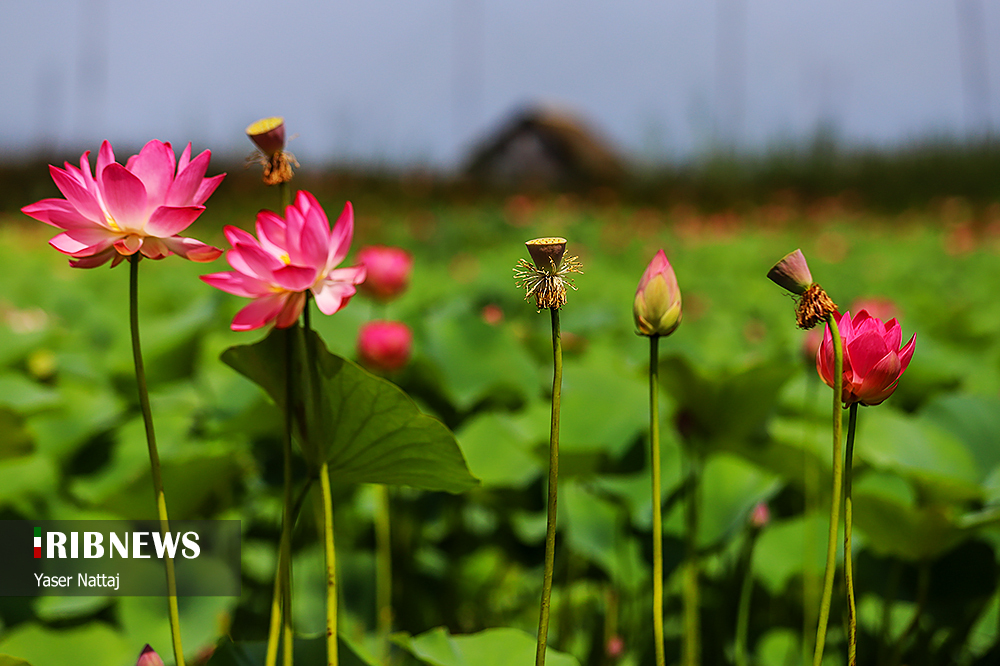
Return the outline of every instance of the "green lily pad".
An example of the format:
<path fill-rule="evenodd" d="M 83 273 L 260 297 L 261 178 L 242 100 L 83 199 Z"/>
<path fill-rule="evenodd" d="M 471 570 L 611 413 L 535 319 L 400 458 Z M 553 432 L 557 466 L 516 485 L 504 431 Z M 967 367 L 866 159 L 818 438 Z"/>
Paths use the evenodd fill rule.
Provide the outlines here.
<path fill-rule="evenodd" d="M 283 411 L 287 403 L 286 383 L 289 373 L 295 388 L 292 409 L 295 429 L 304 457 L 315 469 L 326 459 L 332 481 L 348 483 L 379 483 L 453 492 L 461 492 L 477 485 L 478 481 L 469 471 L 453 434 L 438 420 L 421 413 L 415 403 L 394 384 L 369 373 L 350 361 L 329 353 L 321 339 L 314 332 L 295 327 L 287 329 L 275 329 L 263 340 L 252 345 L 232 347 L 222 354 L 223 361 L 262 387 Z M 290 373 L 285 362 L 288 344 L 292 345 L 294 361 Z"/>
<path fill-rule="evenodd" d="M 536 647 L 536 638 L 523 631 L 512 628 L 496 628 L 469 635 L 451 635 L 444 627 L 438 627 L 414 637 L 404 634 L 396 634 L 391 638 L 395 643 L 409 652 L 422 663 L 432 666 L 508 666 L 512 664 L 533 664 Z M 572 656 L 549 648 L 546 652 L 546 663 L 552 666 L 579 666 L 579 662 Z"/>

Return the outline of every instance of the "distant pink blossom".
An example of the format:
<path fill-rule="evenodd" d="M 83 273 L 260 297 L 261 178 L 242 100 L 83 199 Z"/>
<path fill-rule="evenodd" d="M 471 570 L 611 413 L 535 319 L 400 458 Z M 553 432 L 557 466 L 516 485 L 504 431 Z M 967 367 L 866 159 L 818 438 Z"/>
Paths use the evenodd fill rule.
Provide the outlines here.
<path fill-rule="evenodd" d="M 201 276 L 203 281 L 226 292 L 254 300 L 236 315 L 231 326 L 232 330 L 243 331 L 260 328 L 273 321 L 278 328 L 286 328 L 294 324 L 302 312 L 306 302 L 306 293 L 311 291 L 318 307 L 325 314 L 333 314 L 345 306 L 356 292 L 356 285 L 364 281 L 366 272 L 364 266 L 337 268 L 347 255 L 353 235 L 353 209 L 349 201 L 331 231 L 327 215 L 311 193 L 299 191 L 293 204 L 287 207 L 285 219 L 267 210 L 259 212 L 256 222 L 257 238 L 245 231 L 233 226 L 226 226 L 225 234 L 232 246 L 225 256 L 234 270 Z"/>
<path fill-rule="evenodd" d="M 363 325 L 359 331 L 358 338 L 358 353 L 363 365 L 376 370 L 387 371 L 397 370 L 405 366 L 409 360 L 411 354 L 413 337 L 409 327 L 398 321 L 372 321 Z"/>
<path fill-rule="evenodd" d="M 88 150 L 81 157 L 79 167 L 65 162 L 65 170 L 52 165 L 49 172 L 65 199 L 49 198 L 21 208 L 23 213 L 64 231 L 50 240 L 51 246 L 74 259 L 70 263 L 73 267 L 87 268 L 99 266 L 111 260 L 113 266 L 137 252 L 151 259 L 161 259 L 174 253 L 192 261 L 207 262 L 220 257 L 222 250 L 179 235 L 205 210 L 203 204 L 226 175 L 204 178 L 211 153 L 207 149 L 192 160 L 190 143 L 184 150 L 178 162 L 169 143 L 154 140 L 147 143 L 138 154 L 130 157 L 124 166 L 116 162 L 110 142 L 103 142 L 98 155 L 95 173 L 91 172 Z"/>
<path fill-rule="evenodd" d="M 879 319 L 871 316 L 866 310 L 861 310 L 852 320 L 850 312 L 845 312 L 837 321 L 843 345 L 843 383 L 842 400 L 845 406 L 859 402 L 864 405 L 878 405 L 893 393 L 901 376 L 908 366 L 914 352 L 915 335 L 901 348 L 902 330 L 896 318 L 884 323 Z M 820 376 L 827 385 L 833 387 L 834 381 L 834 355 L 832 335 L 828 324 L 824 332 L 824 338 L 817 355 L 817 369 Z"/>
<path fill-rule="evenodd" d="M 400 248 L 379 245 L 363 247 L 357 254 L 357 260 L 366 267 L 367 275 L 365 282 L 359 287 L 363 292 L 383 301 L 391 300 L 404 292 L 408 285 L 413 263 L 412 254 Z"/>

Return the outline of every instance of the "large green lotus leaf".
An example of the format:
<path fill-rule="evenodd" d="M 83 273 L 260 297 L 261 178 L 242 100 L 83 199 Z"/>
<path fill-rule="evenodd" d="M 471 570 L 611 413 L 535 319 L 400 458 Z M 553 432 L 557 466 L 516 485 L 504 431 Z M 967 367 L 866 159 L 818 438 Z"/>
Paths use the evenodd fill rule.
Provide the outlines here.
<path fill-rule="evenodd" d="M 26 661 L 13 657 L 4 654 L 0 654 L 0 666 L 32 666 Z"/>
<path fill-rule="evenodd" d="M 267 645 L 264 641 L 246 642 L 234 642 L 227 638 L 220 641 L 206 666 L 264 666 L 266 657 Z M 328 665 L 326 640 L 323 636 L 316 638 L 295 638 L 294 643 L 294 659 L 296 666 L 324 666 Z M 370 661 L 361 657 L 356 649 L 341 635 L 338 639 L 338 663 L 342 666 L 378 666 L 377 662 Z"/>
<path fill-rule="evenodd" d="M 906 416 L 885 407 L 873 409 L 862 409 L 858 417 L 857 436 L 855 443 L 855 458 L 877 468 L 907 477 L 927 494 L 929 500 L 943 503 L 981 499 L 982 491 L 979 485 L 981 474 L 971 453 L 955 435 L 927 419 Z"/>
<path fill-rule="evenodd" d="M 61 401 L 58 392 L 31 380 L 19 373 L 8 372 L 0 375 L 0 406 L 4 406 L 23 414 L 30 413 L 57 405 Z"/>
<path fill-rule="evenodd" d="M 962 442 L 972 455 L 981 480 L 1000 466 L 1000 397 L 962 394 L 947 394 L 933 400 L 920 412 L 923 418 L 938 425 L 952 434 Z"/>
<path fill-rule="evenodd" d="M 332 481 L 350 483 L 376 483 L 413 486 L 421 489 L 463 492 L 479 483 L 470 473 L 453 434 L 439 421 L 421 413 L 413 401 L 394 384 L 371 374 L 349 361 L 329 353 L 322 341 L 314 332 L 295 327 L 275 330 L 258 343 L 230 348 L 222 356 L 223 361 L 261 386 L 283 411 L 286 404 L 286 355 L 290 338 L 293 345 L 293 413 L 296 432 L 305 458 L 315 469 L 325 457 Z M 313 361 L 306 365 L 307 348 Z"/>
<path fill-rule="evenodd" d="M 503 413 L 487 412 L 474 416 L 466 421 L 456 434 L 471 473 L 481 480 L 485 487 L 500 487 L 523 488 L 543 472 L 543 462 L 532 453 L 533 437 L 521 421 Z"/>
<path fill-rule="evenodd" d="M 185 652 L 189 658 L 216 643 L 220 635 L 224 634 L 232 611 L 239 601 L 239 597 L 179 597 L 178 602 L 181 631 Z M 172 642 L 169 622 L 165 621 L 165 599 L 160 597 L 123 597 L 118 600 L 117 616 L 122 633 L 128 644 L 138 645 L 151 644 L 168 663 Z"/>
<path fill-rule="evenodd" d="M 756 364 L 740 370 L 720 372 L 710 376 L 697 368 L 685 357 L 674 355 L 663 358 L 660 363 L 660 381 L 677 404 L 684 428 L 692 439 L 737 452 L 752 446 L 751 437 L 763 431 L 765 423 L 777 403 L 781 387 L 793 373 L 793 366 L 774 361 Z"/>
<path fill-rule="evenodd" d="M 933 558 L 951 549 L 968 536 L 968 532 L 957 525 L 947 509 L 940 507 L 914 507 L 886 494 L 870 492 L 857 489 L 852 493 L 854 524 L 867 538 L 868 546 L 876 553 L 883 556 L 893 556 L 906 561 L 919 561 Z"/>
<path fill-rule="evenodd" d="M 49 457 L 37 454 L 5 460 L 0 460 L 0 508 L 25 498 L 31 497 L 40 499 L 50 497 L 55 492 L 58 479 L 58 468 Z"/>
<path fill-rule="evenodd" d="M 560 439 L 561 450 L 568 453 L 603 452 L 613 457 L 619 457 L 649 425 L 649 404 L 648 381 L 622 371 L 620 361 L 606 350 L 593 349 L 579 362 L 567 359 L 563 367 L 562 412 Z"/>
<path fill-rule="evenodd" d="M 22 457 L 31 453 L 34 449 L 34 442 L 32 437 L 26 429 L 23 418 L 17 413 L 4 407 L 0 407 L 0 461 L 7 459 Z"/>
<path fill-rule="evenodd" d="M 532 360 L 509 326 L 490 326 L 462 299 L 427 317 L 424 323 L 427 338 L 425 352 L 441 372 L 443 382 L 442 389 L 459 410 L 466 410 L 496 390 L 514 390 L 524 397 L 533 397 L 543 384 L 540 366 Z"/>
<path fill-rule="evenodd" d="M 753 567 L 756 577 L 772 595 L 779 596 L 784 592 L 789 582 L 796 576 L 813 578 L 817 586 L 825 564 L 828 530 L 828 516 L 814 512 L 786 520 L 769 523 L 761 532 L 756 541 L 753 553 Z"/>
<path fill-rule="evenodd" d="M 633 541 L 627 528 L 627 517 L 623 508 L 590 492 L 577 481 L 560 485 L 559 509 L 565 520 L 567 544 L 573 552 L 584 557 L 606 572 L 611 580 L 624 587 L 633 588 L 642 577 L 640 573 L 643 567 L 635 552 Z"/>
<path fill-rule="evenodd" d="M 129 644 L 122 635 L 103 622 L 96 621 L 84 625 L 56 630 L 32 623 L 21 624 L 7 632 L 0 641 L 0 652 L 16 655 L 28 661 L 34 666 L 62 666 L 84 662 L 91 666 L 119 666 L 135 662 L 143 646 Z"/>
<path fill-rule="evenodd" d="M 414 637 L 404 634 L 397 634 L 392 637 L 393 641 L 409 652 L 422 663 L 432 666 L 509 666 L 513 664 L 533 664 L 536 647 L 535 637 L 521 630 L 512 628 L 496 628 L 469 635 L 452 635 L 442 626 Z M 552 666 L 579 666 L 579 662 L 573 656 L 548 648 L 546 652 L 546 663 Z"/>
<path fill-rule="evenodd" d="M 58 460 L 62 460 L 72 456 L 89 438 L 114 426 L 125 408 L 122 399 L 108 386 L 78 379 L 68 379 L 58 387 L 63 401 L 57 408 L 37 413 L 28 417 L 27 422 L 30 431 L 34 433 L 38 450 Z"/>
<path fill-rule="evenodd" d="M 207 513 L 215 513 L 232 505 L 236 488 L 243 473 L 241 461 L 225 448 L 206 444 L 203 452 L 188 452 L 180 456 L 161 459 L 161 473 L 170 517 L 178 520 L 204 518 Z M 156 516 L 152 482 L 147 458 L 146 464 L 133 469 L 131 474 L 117 479 L 110 472 L 106 477 L 106 482 L 91 486 L 74 485 L 77 494 L 100 508 L 125 519 L 150 519 Z M 145 450 L 145 440 L 132 441 L 135 448 Z"/>
<path fill-rule="evenodd" d="M 760 501 L 773 494 L 779 483 L 779 479 L 772 474 L 743 459 L 731 454 L 718 454 L 710 457 L 703 467 L 701 481 L 698 543 L 701 548 L 713 545 L 744 525 L 753 507 Z M 683 534 L 683 507 L 679 504 L 666 520 L 664 527 L 665 533 Z"/>

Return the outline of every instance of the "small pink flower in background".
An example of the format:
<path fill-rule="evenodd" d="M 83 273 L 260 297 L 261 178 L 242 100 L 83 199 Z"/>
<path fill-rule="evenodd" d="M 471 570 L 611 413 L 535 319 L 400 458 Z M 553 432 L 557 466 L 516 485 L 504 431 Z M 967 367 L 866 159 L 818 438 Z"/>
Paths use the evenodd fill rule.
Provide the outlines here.
<path fill-rule="evenodd" d="M 837 319 L 844 351 L 842 400 L 845 406 L 858 402 L 864 405 L 878 405 L 893 393 L 901 376 L 910 363 L 915 345 L 915 334 L 901 349 L 902 333 L 899 323 L 894 319 L 884 323 L 879 319 L 871 316 L 866 310 L 862 310 L 852 319 L 849 311 Z M 829 326 L 826 326 L 823 342 L 817 354 L 817 370 L 825 383 L 832 387 L 834 383 L 833 373 L 834 361 L 833 340 Z"/>
<path fill-rule="evenodd" d="M 232 246 L 225 256 L 234 270 L 201 276 L 203 281 L 226 292 L 254 299 L 236 315 L 231 326 L 232 330 L 243 331 L 260 328 L 273 321 L 279 329 L 293 325 L 303 311 L 307 291 L 311 291 L 321 312 L 330 315 L 345 307 L 356 291 L 356 285 L 365 280 L 365 267 L 336 268 L 347 255 L 353 235 L 353 209 L 349 201 L 331 231 L 327 215 L 311 193 L 299 191 L 293 204 L 287 207 L 285 219 L 270 211 L 260 211 L 256 221 L 257 238 L 238 227 L 226 226 L 225 233 Z"/>
<path fill-rule="evenodd" d="M 366 268 L 367 274 L 366 280 L 360 287 L 361 291 L 381 301 L 388 301 L 398 296 L 404 292 L 408 285 L 413 263 L 412 254 L 400 248 L 377 245 L 364 247 L 357 253 L 357 261 Z"/>
<path fill-rule="evenodd" d="M 95 173 L 91 172 L 88 150 L 81 156 L 79 168 L 67 162 L 64 170 L 50 165 L 51 177 L 66 199 L 45 199 L 23 208 L 21 212 L 64 231 L 50 240 L 51 246 L 72 258 L 71 266 L 83 268 L 97 267 L 112 259 L 112 267 L 137 252 L 151 259 L 161 259 L 174 253 L 192 261 L 205 262 L 218 258 L 223 251 L 193 239 L 179 236 L 204 210 L 203 204 L 226 175 L 204 178 L 210 158 L 208 149 L 191 160 L 191 145 L 186 146 L 178 162 L 169 143 L 152 140 L 137 155 L 130 157 L 124 166 L 116 162 L 110 142 L 105 141 L 99 151 Z"/>
<path fill-rule="evenodd" d="M 143 649 L 137 661 L 137 666 L 164 666 L 164 663 L 161 657 L 154 651 L 148 643 Z"/>
<path fill-rule="evenodd" d="M 413 337 L 409 327 L 400 322 L 392 321 L 372 321 L 363 325 L 359 330 L 357 346 L 359 356 L 363 365 L 376 370 L 385 371 L 397 370 L 405 366 L 409 360 L 411 354 Z"/>
<path fill-rule="evenodd" d="M 635 295 L 633 309 L 634 318 L 637 334 L 648 336 L 668 336 L 678 327 L 682 316 L 681 295 L 675 274 L 662 248 L 654 256 L 641 277 Z"/>
<path fill-rule="evenodd" d="M 755 529 L 761 529 L 769 523 L 770 519 L 770 511 L 767 503 L 762 501 L 756 504 L 750 515 L 750 524 Z"/>
<path fill-rule="evenodd" d="M 616 634 L 608 638 L 605 648 L 607 657 L 613 659 L 617 659 L 623 655 L 624 651 L 624 641 L 620 635 Z"/>

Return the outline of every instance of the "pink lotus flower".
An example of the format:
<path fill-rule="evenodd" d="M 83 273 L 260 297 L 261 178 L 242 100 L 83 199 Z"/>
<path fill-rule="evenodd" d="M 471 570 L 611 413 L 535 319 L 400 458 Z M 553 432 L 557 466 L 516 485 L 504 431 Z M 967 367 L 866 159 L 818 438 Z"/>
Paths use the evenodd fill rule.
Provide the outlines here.
<path fill-rule="evenodd" d="M 654 256 L 641 277 L 635 295 L 633 309 L 634 318 L 637 334 L 647 336 L 668 336 L 679 326 L 682 316 L 681 295 L 675 274 L 662 248 Z"/>
<path fill-rule="evenodd" d="M 286 328 L 295 323 L 304 308 L 307 291 L 311 291 L 321 312 L 332 315 L 345 306 L 356 291 L 356 285 L 364 281 L 366 272 L 363 266 L 337 268 L 347 255 L 353 234 L 353 209 L 349 201 L 331 231 L 327 215 L 311 193 L 299 191 L 293 204 L 287 207 L 285 219 L 267 210 L 259 212 L 256 222 L 257 238 L 237 227 L 227 225 L 225 233 L 232 246 L 225 256 L 234 270 L 201 276 L 202 281 L 229 293 L 255 299 L 235 316 L 231 326 L 233 330 L 241 331 L 257 329 L 273 321 L 278 328 Z"/>
<path fill-rule="evenodd" d="M 190 143 L 177 161 L 169 143 L 152 140 L 137 155 L 130 157 L 125 166 L 117 163 L 111 145 L 105 140 L 99 151 L 95 173 L 91 173 L 88 150 L 81 156 L 79 168 L 67 162 L 64 170 L 50 165 L 51 176 L 66 199 L 45 199 L 21 209 L 26 215 L 65 231 L 50 240 L 51 246 L 74 259 L 70 266 L 85 268 L 95 267 L 112 260 L 112 267 L 137 252 L 151 259 L 161 259 L 173 253 L 193 261 L 206 262 L 218 258 L 223 251 L 193 239 L 179 236 L 204 210 L 203 204 L 226 175 L 204 178 L 211 152 L 206 150 L 192 160 Z"/>
<path fill-rule="evenodd" d="M 407 288 L 413 263 L 412 254 L 400 248 L 377 245 L 363 248 L 358 252 L 357 258 L 359 262 L 367 268 L 367 278 L 360 288 L 363 292 L 370 295 L 379 300 L 386 301 L 390 300 L 401 294 Z"/>
<path fill-rule="evenodd" d="M 409 360 L 412 348 L 412 333 L 406 325 L 400 322 L 392 321 L 372 321 L 363 325 L 359 331 L 358 340 L 358 353 L 363 365 L 381 371 L 390 371 L 397 370 L 405 366 Z"/>
<path fill-rule="evenodd" d="M 900 348 L 902 336 L 901 327 L 895 318 L 885 323 L 871 315 L 865 310 L 861 310 L 853 320 L 849 311 L 837 319 L 844 351 L 842 400 L 845 406 L 858 402 L 864 405 L 878 405 L 893 393 L 901 376 L 908 366 L 915 347 L 915 334 L 904 347 Z M 823 341 L 817 354 L 817 369 L 824 382 L 833 388 L 834 351 L 832 335 L 827 324 Z"/>

